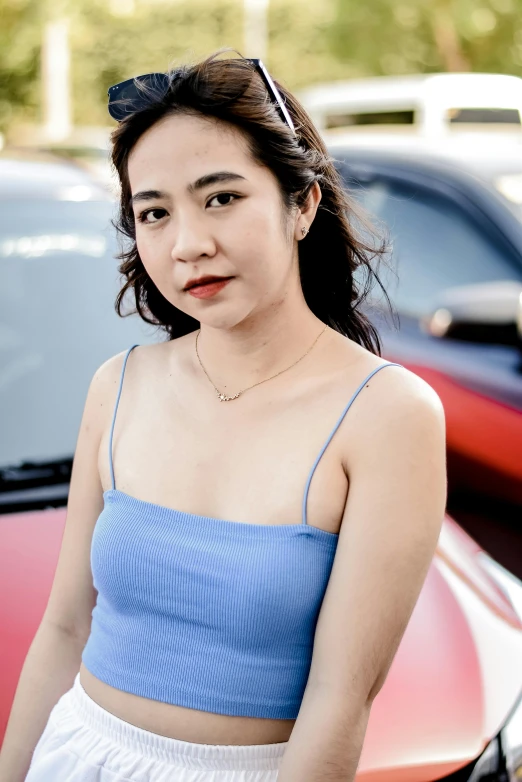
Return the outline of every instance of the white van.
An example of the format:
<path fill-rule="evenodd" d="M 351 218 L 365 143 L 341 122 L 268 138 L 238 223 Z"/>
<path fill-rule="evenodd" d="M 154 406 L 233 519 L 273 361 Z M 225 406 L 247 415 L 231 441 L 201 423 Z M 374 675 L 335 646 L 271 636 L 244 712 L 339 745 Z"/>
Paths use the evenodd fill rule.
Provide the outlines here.
<path fill-rule="evenodd" d="M 441 73 L 437 74 L 419 74 L 396 77 L 378 77 L 322 84 L 300 91 L 299 98 L 320 131 L 334 132 L 338 129 L 361 131 L 390 130 L 438 137 L 460 130 L 521 130 L 522 94 L 522 79 L 511 75 L 470 73 Z"/>

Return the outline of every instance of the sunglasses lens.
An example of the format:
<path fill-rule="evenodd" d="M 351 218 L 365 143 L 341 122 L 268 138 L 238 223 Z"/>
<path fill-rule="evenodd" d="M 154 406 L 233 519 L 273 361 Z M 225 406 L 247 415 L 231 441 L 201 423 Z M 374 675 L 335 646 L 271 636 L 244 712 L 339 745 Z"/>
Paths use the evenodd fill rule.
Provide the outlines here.
<path fill-rule="evenodd" d="M 109 100 L 108 105 L 108 111 L 115 120 L 120 121 L 132 113 L 145 109 L 151 101 L 163 99 L 168 91 L 171 83 L 169 75 L 163 73 L 148 73 L 111 86 L 108 91 Z M 282 118 L 295 134 L 295 128 L 289 113 L 280 94 L 268 72 L 260 59 L 248 58 L 261 76 L 272 99 L 277 105 Z"/>
<path fill-rule="evenodd" d="M 112 86 L 108 91 L 109 100 L 108 111 L 113 118 L 120 121 L 130 114 L 146 108 L 151 100 L 163 99 L 170 85 L 169 77 L 163 73 L 152 73 L 133 78 Z"/>

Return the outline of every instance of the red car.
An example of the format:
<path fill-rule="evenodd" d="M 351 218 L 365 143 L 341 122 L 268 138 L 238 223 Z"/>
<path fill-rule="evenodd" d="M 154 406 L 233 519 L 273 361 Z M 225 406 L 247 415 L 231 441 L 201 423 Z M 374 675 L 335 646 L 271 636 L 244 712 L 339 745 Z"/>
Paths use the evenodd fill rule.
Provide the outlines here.
<path fill-rule="evenodd" d="M 491 559 L 449 516 L 444 521 L 438 548 L 417 604 L 383 688 L 374 701 L 356 779 L 372 782 L 429 782 L 440 779 L 479 782 L 516 782 L 522 775 L 522 583 Z M 0 592 L 4 598 L 0 604 L 0 735 L 2 739 L 24 659 L 47 605 L 62 538 L 66 514 L 63 508 L 3 515 L 0 528 Z M 511 777 L 505 775 L 507 762 Z"/>

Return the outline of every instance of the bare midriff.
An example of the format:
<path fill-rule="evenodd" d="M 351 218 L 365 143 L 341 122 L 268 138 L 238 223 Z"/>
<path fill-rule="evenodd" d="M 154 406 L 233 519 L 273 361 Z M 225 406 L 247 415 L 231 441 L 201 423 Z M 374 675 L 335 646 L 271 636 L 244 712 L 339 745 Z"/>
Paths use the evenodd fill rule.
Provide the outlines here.
<path fill-rule="evenodd" d="M 224 715 L 179 706 L 149 699 L 120 690 L 103 682 L 91 673 L 82 663 L 80 669 L 80 682 L 87 695 L 102 708 L 124 721 L 155 734 L 188 742 L 206 744 L 252 745 L 287 742 L 290 737 L 295 720 L 285 720 Z"/>

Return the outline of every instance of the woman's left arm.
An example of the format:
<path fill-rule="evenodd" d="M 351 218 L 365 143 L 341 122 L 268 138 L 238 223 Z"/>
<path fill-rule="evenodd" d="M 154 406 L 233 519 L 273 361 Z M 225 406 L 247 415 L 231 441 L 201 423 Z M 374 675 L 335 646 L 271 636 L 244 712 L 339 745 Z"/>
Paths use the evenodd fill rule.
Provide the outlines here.
<path fill-rule="evenodd" d="M 442 403 L 432 387 L 408 370 L 390 368 L 376 374 L 357 397 L 357 416 L 350 423 L 350 439 L 358 445 L 344 449 L 349 488 L 334 563 L 316 627 L 311 668 L 301 707 L 279 770 L 278 782 L 352 782 L 355 777 L 373 700 L 382 687 L 414 609 L 434 555 L 444 517 L 447 495 L 445 421 Z"/>

